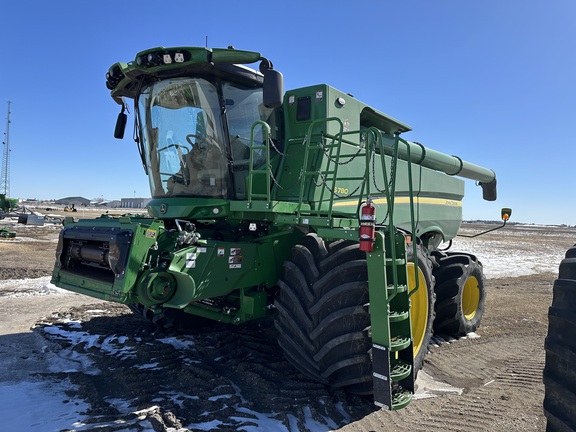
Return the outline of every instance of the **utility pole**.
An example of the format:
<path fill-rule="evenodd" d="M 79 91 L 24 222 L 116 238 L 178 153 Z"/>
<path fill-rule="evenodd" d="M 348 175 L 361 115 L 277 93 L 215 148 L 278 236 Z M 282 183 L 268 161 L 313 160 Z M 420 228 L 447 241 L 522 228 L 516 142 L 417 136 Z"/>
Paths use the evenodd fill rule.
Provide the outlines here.
<path fill-rule="evenodd" d="M 8 107 L 7 114 L 7 118 L 6 129 L 4 135 L 3 147 L 1 172 L 0 185 L 0 193 L 4 194 L 7 197 L 9 197 L 10 191 L 9 159 L 10 154 L 9 141 L 9 129 L 11 121 L 10 120 L 10 107 L 11 103 L 8 99 L 7 103 Z"/>

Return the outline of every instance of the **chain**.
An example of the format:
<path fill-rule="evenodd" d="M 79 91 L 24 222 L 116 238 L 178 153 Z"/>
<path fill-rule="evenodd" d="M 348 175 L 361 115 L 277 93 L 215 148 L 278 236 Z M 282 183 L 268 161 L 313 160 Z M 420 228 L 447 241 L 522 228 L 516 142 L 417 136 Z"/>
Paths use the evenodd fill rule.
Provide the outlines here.
<path fill-rule="evenodd" d="M 397 162 L 397 159 L 391 157 L 391 162 L 390 175 L 388 185 L 388 191 L 391 191 L 393 181 L 395 174 Z M 372 160 L 372 176 L 373 184 L 376 190 L 381 193 L 385 194 L 387 190 L 383 190 L 378 187 L 376 182 L 375 167 L 375 155 L 373 155 Z M 390 207 L 391 206 L 387 205 L 386 212 L 381 224 L 384 224 L 389 215 Z M 381 157 L 385 157 L 382 154 Z"/>
<path fill-rule="evenodd" d="M 325 139 L 324 132 L 322 132 L 321 137 L 321 139 L 319 145 L 323 152 L 329 160 L 337 165 L 344 165 L 348 164 L 354 160 L 360 153 L 363 149 L 365 147 L 359 146 L 359 147 L 357 152 L 353 155 L 347 161 L 341 162 L 338 161 L 332 158 L 324 144 Z"/>
<path fill-rule="evenodd" d="M 272 166 L 268 167 L 268 172 L 274 184 L 281 189 L 285 190 L 283 189 L 289 190 L 293 188 L 298 184 L 300 183 L 303 176 L 303 170 L 300 170 L 300 173 L 298 178 L 293 184 L 288 187 L 282 187 L 275 178 L 273 172 L 271 167 Z"/>
<path fill-rule="evenodd" d="M 276 146 L 274 143 L 274 140 L 270 137 L 268 137 L 269 142 L 276 152 L 278 154 L 282 156 L 285 156 L 285 154 L 280 151 Z"/>

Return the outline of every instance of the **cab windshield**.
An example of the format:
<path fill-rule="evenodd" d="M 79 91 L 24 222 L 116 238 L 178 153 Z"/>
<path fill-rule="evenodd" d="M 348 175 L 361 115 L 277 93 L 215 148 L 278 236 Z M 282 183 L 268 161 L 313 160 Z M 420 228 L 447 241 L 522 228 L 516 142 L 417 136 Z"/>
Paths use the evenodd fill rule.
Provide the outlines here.
<path fill-rule="evenodd" d="M 227 140 L 225 139 L 218 93 L 216 86 L 202 78 L 175 78 L 154 83 L 142 89 L 138 101 L 138 116 L 149 179 L 152 197 L 175 196 L 191 196 L 225 198 L 229 187 L 229 181 L 226 151 Z"/>

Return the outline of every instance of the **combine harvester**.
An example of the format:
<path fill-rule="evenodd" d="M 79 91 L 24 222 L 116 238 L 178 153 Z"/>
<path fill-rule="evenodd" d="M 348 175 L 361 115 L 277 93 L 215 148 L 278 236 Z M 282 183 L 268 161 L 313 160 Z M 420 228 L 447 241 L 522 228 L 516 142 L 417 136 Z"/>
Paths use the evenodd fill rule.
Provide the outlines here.
<path fill-rule="evenodd" d="M 116 63 L 108 70 L 106 84 L 121 109 L 114 136 L 122 139 L 127 121 L 125 98 L 134 100 L 136 141 L 151 188 L 148 217 L 106 217 L 77 221 L 67 218 L 61 231 L 52 283 L 68 290 L 129 305 L 134 311 L 160 325 L 169 325 L 183 313 L 234 325 L 273 316 L 280 346 L 289 362 L 306 375 L 328 385 L 343 388 L 355 394 L 373 394 L 376 404 L 389 410 L 405 407 L 413 397 L 415 375 L 422 365 L 433 329 L 458 336 L 478 329 L 485 299 L 483 267 L 474 255 L 438 250 L 439 245 L 456 237 L 461 223 L 464 182 L 455 175 L 479 182 L 486 200 L 496 200 L 495 172 L 400 137 L 411 128 L 347 94 L 323 84 L 283 92 L 283 77 L 259 52 L 191 47 L 157 48 L 139 52 L 132 63 Z M 259 71 L 245 66 L 259 62 Z"/>

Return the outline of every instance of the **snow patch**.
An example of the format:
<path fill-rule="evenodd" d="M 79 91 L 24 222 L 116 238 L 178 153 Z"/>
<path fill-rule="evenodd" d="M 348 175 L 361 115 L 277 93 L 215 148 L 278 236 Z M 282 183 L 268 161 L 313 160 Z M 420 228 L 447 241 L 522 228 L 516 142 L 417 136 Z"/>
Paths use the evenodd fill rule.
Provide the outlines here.
<path fill-rule="evenodd" d="M 0 401 L 2 401 L 2 410 L 5 414 L 2 419 L 2 429 L 6 431 L 38 431 L 81 430 L 82 421 L 86 416 L 80 413 L 87 411 L 91 407 L 80 399 L 72 399 L 67 396 L 66 391 L 70 394 L 77 390 L 68 380 L 57 382 L 36 382 L 26 381 L 15 384 L 0 383 Z"/>
<path fill-rule="evenodd" d="M 5 297 L 10 297 L 14 298 L 21 297 L 46 296 L 50 295 L 57 296 L 75 295 L 75 293 L 59 288 L 50 283 L 50 276 L 31 279 L 10 279 L 0 281 L 0 296 Z"/>

